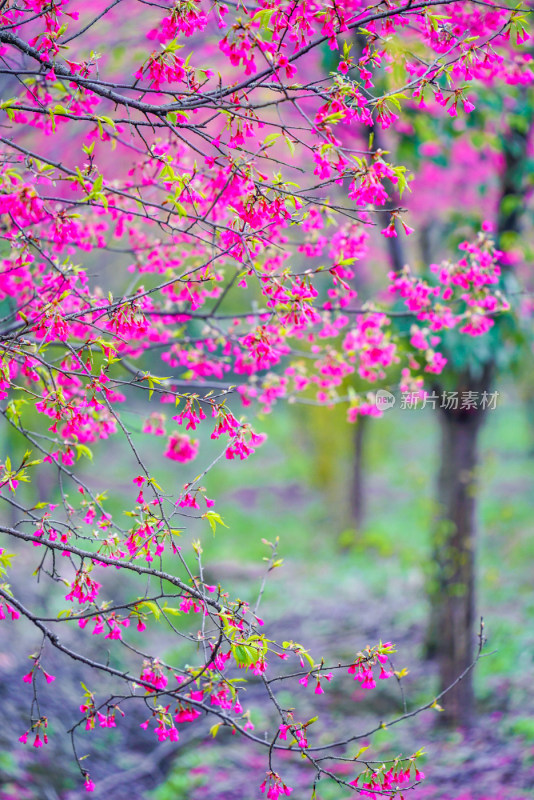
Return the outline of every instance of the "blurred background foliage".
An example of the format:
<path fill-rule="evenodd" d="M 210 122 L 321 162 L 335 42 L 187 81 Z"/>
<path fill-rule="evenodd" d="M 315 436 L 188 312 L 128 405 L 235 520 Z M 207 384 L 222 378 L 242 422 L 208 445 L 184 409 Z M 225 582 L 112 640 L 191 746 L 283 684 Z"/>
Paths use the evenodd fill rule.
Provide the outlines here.
<path fill-rule="evenodd" d="M 268 549 L 261 540 L 278 538 L 282 564 L 268 579 L 261 611 L 274 635 L 304 642 L 316 656 L 338 661 L 380 638 L 398 643 L 395 668 L 407 667 L 406 692 L 412 707 L 425 702 L 438 691 L 437 665 L 425 654 L 429 593 L 434 579 L 432 530 L 436 516 L 436 478 L 439 466 L 439 410 L 402 410 L 398 404 L 382 418 L 346 425 L 346 409 L 278 405 L 272 415 L 262 417 L 256 428 L 269 434 L 266 442 L 249 461 L 219 464 L 206 476 L 205 486 L 228 528 L 218 527 L 215 537 L 205 521 L 191 519 L 182 548 L 193 564 L 192 540 L 200 539 L 207 576 L 234 595 L 253 600 L 259 589 Z M 499 392 L 498 408 L 488 412 L 481 432 L 478 471 L 477 613 L 485 618 L 488 654 L 475 669 L 476 723 L 470 733 L 436 727 L 439 712 L 428 711 L 408 724 L 384 730 L 372 741 L 376 755 L 427 748 L 428 781 L 413 795 L 422 800 L 523 800 L 534 795 L 534 702 L 531 685 L 534 666 L 534 594 L 532 590 L 534 486 L 534 379 L 530 316 L 527 329 L 502 324 L 468 345 L 449 339 L 448 388 L 453 388 L 458 371 L 495 359 L 499 373 L 493 388 Z M 458 122 L 448 117 L 407 111 L 404 136 L 391 143 L 391 158 L 416 172 L 412 195 L 403 197 L 421 234 L 402 241 L 402 260 L 422 267 L 453 255 L 459 241 L 473 234 L 485 217 L 500 218 L 502 246 L 520 249 L 519 277 L 528 277 L 534 255 L 530 211 L 522 217 L 523 234 L 505 224 L 532 194 L 532 101 L 518 89 L 506 96 L 480 91 L 476 112 Z M 211 743 L 201 725 L 183 732 L 179 744 L 160 746 L 138 726 L 143 717 L 134 712 L 120 721 L 117 730 L 99 730 L 92 738 L 96 798 L 110 795 L 116 800 L 257 800 L 256 778 L 265 768 L 264 755 L 223 732 Z M 80 795 L 67 741 L 52 735 L 49 747 L 36 761 L 13 743 L 24 729 L 30 697 L 22 694 L 20 679 L 34 641 L 30 632 L 11 640 L 5 626 L 0 628 L 0 699 L 4 721 L 0 731 L 0 800 L 73 800 Z M 358 730 L 402 712 L 402 701 L 395 688 L 385 685 L 367 698 L 333 682 L 323 699 L 322 714 L 334 731 L 338 725 Z M 112 490 L 109 510 L 119 518 L 123 513 L 120 496 L 135 500 L 130 453 L 118 437 L 94 447 L 94 464 L 79 462 L 88 482 L 94 469 Z M 158 483 L 180 487 L 194 476 L 193 468 L 162 459 L 164 440 L 141 433 L 148 408 L 129 404 L 121 416 L 138 441 Z M 61 696 L 76 700 L 82 673 L 58 661 L 51 661 L 59 690 L 42 701 L 53 731 L 67 729 L 74 720 L 65 718 Z M 370 264 L 357 265 L 360 299 L 374 296 L 396 254 L 373 242 Z M 54 498 L 54 471 L 41 470 L 37 483 L 19 490 L 24 503 Z M 94 280 L 108 290 L 122 292 L 114 271 L 91 255 L 83 257 Z M 518 158 L 511 166 L 518 193 L 506 193 L 501 181 L 505 148 Z M 1 428 L 1 449 L 14 455 L 27 445 L 10 427 Z M 132 27 L 131 40 L 108 49 L 119 68 L 130 47 L 138 47 L 139 35 Z M 305 766 L 290 778 L 295 800 L 307 797 Z M 180 658 L 180 649 L 162 633 L 158 646 L 162 658 Z M 319 800 L 342 800 L 342 789 L 331 784 L 318 787 Z M 206 447 L 198 472 L 219 452 L 201 430 Z M 471 165 L 480 175 L 471 195 L 466 175 Z M 165 365 L 147 358 L 146 369 L 168 375 Z M 14 580 L 23 580 L 27 570 L 15 562 Z M 336 70 L 332 55 L 325 49 L 325 69 Z M 357 510 L 353 501 L 356 483 L 363 500 Z M 17 511 L 3 510 L 4 521 L 14 522 Z M 46 608 L 50 599 L 36 586 L 41 604 Z M 526 154 L 521 149 L 521 135 L 530 137 Z M 253 716 L 257 733 L 267 723 Z M 231 400 L 235 413 L 241 414 L 240 402 Z M 244 310 L 228 304 L 228 314 Z M 150 410 L 169 411 L 154 402 Z M 110 772 L 110 751 L 116 760 Z"/>
<path fill-rule="evenodd" d="M 204 482 L 228 528 L 219 527 L 215 536 L 204 520 L 193 520 L 183 539 L 183 551 L 193 559 L 191 540 L 200 539 L 208 579 L 221 582 L 232 594 L 252 600 L 258 591 L 268 550 L 262 540 L 278 538 L 282 564 L 269 578 L 260 610 L 274 635 L 305 642 L 317 659 L 321 656 L 336 662 L 380 638 L 398 643 L 395 668 L 408 668 L 405 689 L 411 707 L 427 701 L 437 690 L 436 666 L 424 657 L 428 581 L 432 578 L 430 529 L 435 513 L 435 481 L 438 436 L 437 411 L 401 409 L 399 403 L 380 420 L 368 421 L 364 459 L 366 516 L 358 530 L 350 525 L 350 498 L 355 434 L 341 410 L 281 405 L 256 426 L 269 435 L 266 442 L 248 462 L 230 462 L 211 470 Z M 377 753 L 426 746 L 430 764 L 428 785 L 416 791 L 421 798 L 528 798 L 534 772 L 534 737 L 531 681 L 534 665 L 534 601 L 532 591 L 533 538 L 531 534 L 534 466 L 531 424 L 517 385 L 508 379 L 498 384 L 499 399 L 496 410 L 489 411 L 482 435 L 479 482 L 478 611 L 485 619 L 489 655 L 476 668 L 477 725 L 469 734 L 436 729 L 437 711 L 426 712 L 412 723 L 388 730 L 372 745 Z M 172 749 L 159 746 L 138 726 L 141 719 L 135 713 L 120 721 L 117 731 L 98 731 L 94 740 L 94 772 L 110 745 L 121 742 L 115 776 L 109 774 L 109 761 L 97 786 L 97 798 L 112 789 L 116 799 L 131 797 L 130 777 L 137 787 L 133 796 L 150 800 L 255 799 L 247 775 L 263 754 L 225 734 L 206 743 L 206 730 L 191 728 Z M 14 701 L 31 633 L 11 643 L 3 637 L 0 667 L 6 724 L 0 733 L 0 798 L 75 798 L 76 791 L 67 751 L 62 753 L 56 736 L 40 762 L 27 762 L 23 751 L 8 744 L 23 728 L 23 704 Z M 360 728 L 402 711 L 396 688 L 385 685 L 365 699 L 341 682 L 324 695 L 325 721 Z M 132 408 L 124 414 L 128 426 L 137 433 L 158 481 L 179 486 L 191 478 L 191 468 L 160 459 L 162 439 L 140 433 L 147 408 Z M 127 450 L 115 439 L 95 447 L 95 466 L 106 478 L 112 497 L 133 492 Z M 62 674 L 66 666 L 53 664 L 62 691 L 73 697 L 79 690 L 79 674 Z M 158 641 L 161 657 L 173 659 L 184 655 L 163 633 Z M 53 729 L 68 727 L 59 701 L 49 697 Z M 319 796 L 324 800 L 341 798 L 339 787 L 323 785 Z M 297 797 L 305 797 L 305 769 L 302 776 L 291 776 Z M 252 716 L 257 732 L 268 720 Z M 485 795 L 473 789 L 474 775 Z"/>

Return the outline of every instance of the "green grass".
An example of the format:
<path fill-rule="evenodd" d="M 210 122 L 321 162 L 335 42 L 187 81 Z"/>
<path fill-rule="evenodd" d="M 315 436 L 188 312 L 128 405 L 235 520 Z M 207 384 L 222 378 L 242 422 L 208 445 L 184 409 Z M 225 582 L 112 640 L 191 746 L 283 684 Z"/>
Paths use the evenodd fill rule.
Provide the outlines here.
<path fill-rule="evenodd" d="M 437 413 L 394 409 L 379 420 L 371 420 L 365 444 L 366 523 L 361 531 L 353 531 L 348 513 L 353 429 L 344 422 L 344 412 L 281 406 L 254 426 L 269 435 L 266 443 L 246 462 L 222 460 L 202 481 L 227 526 L 213 534 L 206 520 L 190 519 L 181 540 L 182 551 L 191 565 L 195 564 L 191 541 L 200 539 L 208 580 L 221 583 L 232 595 L 255 601 L 269 549 L 262 540 L 279 540 L 279 553 L 284 563 L 268 580 L 260 615 L 276 622 L 293 615 L 308 619 L 306 632 L 341 652 L 347 645 L 342 635 L 333 643 L 330 617 L 321 613 L 321 603 L 335 601 L 346 610 L 356 636 L 370 626 L 381 637 L 384 618 L 409 643 L 409 636 L 421 636 L 428 610 L 424 589 L 429 563 L 439 440 Z M 490 651 L 496 651 L 478 665 L 474 679 L 481 712 L 506 711 L 496 724 L 506 734 L 526 743 L 532 742 L 532 726 L 523 709 L 531 695 L 529 678 L 534 668 L 534 605 L 531 572 L 534 550 L 532 531 L 534 461 L 525 412 L 509 392 L 497 410 L 489 413 L 481 436 L 478 505 L 478 612 L 484 616 Z M 165 440 L 139 434 L 144 414 L 129 411 L 125 416 L 129 428 L 138 431 L 136 441 L 159 483 L 175 493 L 220 451 L 221 443 L 209 441 L 209 432 L 201 433 L 201 455 L 195 465 L 178 465 L 161 458 Z M 131 482 L 136 471 L 123 444 L 117 440 L 95 446 L 95 462 L 85 470 L 88 477 L 96 466 L 100 482 L 110 486 L 111 512 L 121 520 L 125 496 L 133 507 L 136 491 Z M 206 776 L 196 768 L 210 763 L 211 755 L 201 755 L 185 749 L 169 779 L 153 793 L 153 800 L 191 798 Z M 420 670 L 411 687 L 411 699 L 425 701 L 433 690 L 433 678 Z M 175 663 L 187 658 L 186 648 L 174 646 L 161 655 Z M 320 797 L 337 798 L 336 791 L 325 786 Z M 174 558 L 166 557 L 165 568 L 175 569 Z M 417 666 L 418 653 L 410 652 L 410 657 Z M 396 661 L 405 664 L 402 651 Z"/>
<path fill-rule="evenodd" d="M 188 553 L 190 537 L 201 539 L 204 563 L 216 574 L 222 570 L 221 583 L 234 594 L 253 600 L 260 584 L 260 573 L 269 550 L 261 540 L 280 538 L 279 552 L 285 564 L 267 583 L 261 614 L 267 619 L 281 619 L 292 613 L 305 615 L 310 607 L 317 609 L 320 598 L 337 598 L 355 614 L 355 623 L 374 618 L 378 627 L 385 608 L 398 631 L 423 629 L 428 611 L 424 588 L 431 550 L 430 542 L 439 441 L 437 414 L 396 409 L 370 425 L 366 442 L 365 469 L 368 503 L 365 527 L 355 534 L 347 516 L 347 497 L 350 487 L 352 429 L 345 425 L 342 414 L 326 411 L 280 408 L 255 427 L 269 435 L 266 443 L 249 461 L 220 464 L 205 478 L 206 489 L 229 528 L 218 527 L 215 537 L 204 521 L 194 521 L 183 539 L 183 552 Z M 506 713 L 494 722 L 505 736 L 517 737 L 518 747 L 532 742 L 532 722 L 521 710 L 529 698 L 534 649 L 534 604 L 531 587 L 531 566 L 534 553 L 534 539 L 531 535 L 533 462 L 529 455 L 531 444 L 524 410 L 509 394 L 496 411 L 489 412 L 481 437 L 478 503 L 478 612 L 484 616 L 491 654 L 477 666 L 475 681 L 481 714 L 502 710 Z M 152 800 L 191 798 L 205 777 L 196 771 L 197 760 L 212 766 L 212 751 L 202 756 L 195 750 L 183 752 L 168 781 L 151 795 Z M 434 679 L 424 677 L 412 687 L 411 700 L 426 702 Z M 319 615 L 308 624 L 318 638 L 328 635 L 328 622 Z M 389 731 L 375 745 L 386 753 L 392 748 Z M 323 784 L 321 798 L 338 798 L 339 790 Z M 394 748 L 401 733 L 400 726 L 393 739 Z"/>
<path fill-rule="evenodd" d="M 267 550 L 260 540 L 280 537 L 279 552 L 285 560 L 282 577 L 268 585 L 265 600 L 279 614 L 295 600 L 301 608 L 319 593 L 342 592 L 357 581 L 380 598 L 387 584 L 407 582 L 423 587 L 431 550 L 430 537 L 439 434 L 436 413 L 396 409 L 370 425 L 366 443 L 365 476 L 369 496 L 365 528 L 355 535 L 348 529 L 347 520 L 329 500 L 331 494 L 349 491 L 350 445 L 321 456 L 333 463 L 320 465 L 321 471 L 344 485 L 317 487 L 316 435 L 310 422 L 322 416 L 322 427 L 331 433 L 332 442 L 350 438 L 351 430 L 339 417 L 331 422 L 327 409 L 309 416 L 293 409 L 279 410 L 257 427 L 270 435 L 268 441 L 249 461 L 219 467 L 205 479 L 209 495 L 218 498 L 217 507 L 229 529 L 219 528 L 215 537 L 203 524 L 195 527 L 195 535 L 201 538 L 206 564 L 230 561 L 260 567 Z M 476 683 L 481 698 L 486 698 L 501 680 L 518 681 L 532 665 L 534 604 L 531 594 L 531 570 L 534 542 L 529 530 L 533 507 L 531 488 L 534 475 L 534 460 L 529 457 L 530 444 L 524 410 L 507 395 L 497 410 L 489 412 L 481 437 L 478 541 L 479 613 L 484 616 L 490 649 L 498 652 L 478 665 Z M 414 601 L 404 622 L 423 621 L 427 610 L 423 589 L 414 592 Z M 236 566 L 236 588 L 253 590 L 259 581 L 241 579 Z M 340 551 L 343 536 L 352 546 Z"/>

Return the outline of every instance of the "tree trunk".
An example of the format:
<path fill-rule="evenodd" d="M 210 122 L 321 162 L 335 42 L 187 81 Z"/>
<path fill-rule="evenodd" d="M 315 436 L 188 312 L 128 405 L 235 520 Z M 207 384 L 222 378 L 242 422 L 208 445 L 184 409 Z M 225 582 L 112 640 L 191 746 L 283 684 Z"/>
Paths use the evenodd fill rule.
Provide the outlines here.
<path fill-rule="evenodd" d="M 475 409 L 440 408 L 441 439 L 439 456 L 440 466 L 437 481 L 437 512 L 434 531 L 433 550 L 433 565 L 434 573 L 430 588 L 431 615 L 427 639 L 427 652 L 436 656 L 439 669 L 440 691 L 447 689 L 473 662 L 474 650 L 476 607 L 476 523 L 478 468 L 478 443 L 486 412 L 480 402 L 483 392 L 490 392 L 493 369 L 489 363 L 477 381 L 468 373 L 458 385 L 459 396 L 466 391 L 478 392 L 479 401 Z M 468 727 L 474 719 L 473 676 L 471 670 L 446 695 L 442 704 L 444 710 L 440 718 L 443 723 Z"/>
<path fill-rule="evenodd" d="M 475 615 L 475 540 L 476 528 L 475 509 L 476 473 L 478 462 L 477 443 L 480 421 L 478 411 L 463 417 L 447 410 L 441 417 L 441 465 L 438 481 L 438 499 L 441 511 L 436 537 L 436 556 L 438 575 L 436 590 L 437 610 L 437 631 L 436 652 L 438 659 L 441 689 L 450 686 L 471 663 L 473 656 L 473 626 Z M 472 719 L 474 708 L 474 699 L 471 675 L 467 674 L 445 697 L 443 715 L 447 722 L 468 725 Z"/>
<path fill-rule="evenodd" d="M 360 530 L 364 522 L 366 506 L 365 499 L 364 470 L 364 444 L 369 421 L 368 417 L 360 415 L 355 425 L 354 436 L 354 453 L 352 463 L 352 479 L 350 497 L 350 504 L 351 516 L 356 532 Z"/>
<path fill-rule="evenodd" d="M 437 492 L 439 510 L 434 539 L 434 575 L 430 587 L 431 614 L 426 641 L 427 656 L 437 656 L 440 678 L 440 690 L 447 689 L 472 663 L 474 654 L 475 588 L 476 495 L 478 458 L 478 438 L 486 413 L 480 406 L 472 411 L 441 409 L 442 437 Z M 505 163 L 501 178 L 501 196 L 497 224 L 497 246 L 506 250 L 519 234 L 523 209 L 525 163 L 527 143 L 532 125 L 533 108 L 524 91 L 516 110 L 516 119 L 502 135 L 502 151 Z M 473 677 L 471 671 L 444 697 L 442 721 L 451 725 L 469 725 L 474 715 Z M 469 372 L 458 377 L 458 391 L 489 392 L 496 365 L 491 357 L 482 368 L 482 374 L 476 377 Z M 428 239 L 422 243 L 429 247 Z"/>

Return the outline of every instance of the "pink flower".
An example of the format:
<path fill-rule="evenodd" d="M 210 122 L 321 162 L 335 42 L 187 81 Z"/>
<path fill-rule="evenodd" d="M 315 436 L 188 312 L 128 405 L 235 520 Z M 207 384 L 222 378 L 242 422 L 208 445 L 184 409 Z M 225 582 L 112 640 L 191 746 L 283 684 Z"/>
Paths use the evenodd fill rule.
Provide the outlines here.
<path fill-rule="evenodd" d="M 281 724 L 279 727 L 280 732 L 279 737 L 282 740 L 287 740 L 287 735 L 290 730 L 290 725 Z"/>
<path fill-rule="evenodd" d="M 167 447 L 164 456 L 172 460 L 178 461 L 182 463 L 186 463 L 193 460 L 196 456 L 198 452 L 198 440 L 193 440 L 186 434 L 181 434 L 175 431 L 169 438 Z"/>
<path fill-rule="evenodd" d="M 401 220 L 400 221 L 402 226 L 407 236 L 413 233 L 414 232 L 414 228 L 412 228 L 405 223 Z"/>
<path fill-rule="evenodd" d="M 396 231 L 394 222 L 391 222 L 386 228 L 381 230 L 382 236 L 383 234 L 386 238 L 390 238 L 397 237 L 397 234 L 398 235 Z"/>

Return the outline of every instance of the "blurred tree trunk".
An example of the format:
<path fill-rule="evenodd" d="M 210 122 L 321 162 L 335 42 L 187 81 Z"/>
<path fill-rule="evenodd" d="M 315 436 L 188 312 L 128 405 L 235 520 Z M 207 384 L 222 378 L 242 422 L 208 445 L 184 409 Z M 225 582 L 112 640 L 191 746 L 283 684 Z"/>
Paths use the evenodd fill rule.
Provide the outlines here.
<path fill-rule="evenodd" d="M 439 454 L 440 462 L 437 483 L 438 510 L 434 533 L 434 551 L 433 555 L 434 577 L 431 588 L 431 645 L 439 663 L 440 691 L 450 686 L 472 663 L 474 651 L 474 623 L 476 616 L 476 526 L 478 467 L 478 440 L 485 413 L 479 404 L 475 410 L 440 408 L 441 441 Z M 447 724 L 469 726 L 474 717 L 474 698 L 472 677 L 470 671 L 446 696 L 443 702 L 444 711 L 441 720 Z M 477 391 L 480 397 L 491 390 L 492 365 L 488 364 L 478 382 L 471 375 L 459 391 Z"/>
<path fill-rule="evenodd" d="M 370 426 L 370 417 L 360 415 L 356 423 L 353 440 L 354 451 L 352 463 L 350 490 L 350 503 L 351 523 L 357 533 L 364 525 L 366 512 L 365 463 L 366 442 L 368 438 Z M 406 263 L 404 248 L 401 237 L 387 237 L 386 246 L 390 269 L 399 273 Z M 399 207 L 400 199 L 394 191 L 392 195 L 380 212 L 379 216 L 380 224 L 387 228 L 391 220 L 391 211 Z M 374 146 L 377 149 L 387 150 L 381 129 L 375 122 L 371 128 Z M 360 41 L 356 36 L 357 47 Z"/>
<path fill-rule="evenodd" d="M 357 532 L 362 528 L 365 516 L 366 508 L 364 476 L 364 444 L 366 437 L 366 430 L 368 427 L 369 417 L 365 416 L 360 416 L 355 424 L 354 435 L 354 452 L 352 466 L 352 476 L 350 496 L 350 502 L 351 520 Z"/>
<path fill-rule="evenodd" d="M 459 376 L 455 388 L 460 393 L 469 391 L 478 393 L 477 409 L 440 409 L 442 433 L 437 489 L 438 511 L 434 532 L 433 553 L 434 575 L 430 585 L 431 612 L 426 641 L 427 654 L 437 656 L 441 692 L 449 687 L 472 663 L 474 655 L 474 624 L 476 613 L 476 497 L 479 435 L 485 416 L 480 400 L 483 392 L 490 392 L 496 364 L 493 359 L 486 361 L 476 374 L 472 368 Z M 501 180 L 501 198 L 497 223 L 497 245 L 504 249 L 511 248 L 519 232 L 524 193 L 524 168 L 529 130 L 532 122 L 532 110 L 526 101 L 507 131 L 502 133 L 502 150 L 505 162 Z M 471 671 L 444 697 L 442 721 L 446 724 L 469 726 L 474 716 L 473 676 Z"/>
<path fill-rule="evenodd" d="M 356 423 L 353 440 L 354 452 L 352 463 L 352 476 L 350 488 L 350 501 L 351 521 L 356 533 L 362 528 L 365 520 L 366 508 L 365 470 L 364 468 L 366 447 L 365 443 L 368 438 L 371 417 L 360 415 Z M 389 260 L 391 269 L 396 272 L 400 272 L 405 264 L 403 244 L 398 237 L 389 237 L 386 241 Z M 398 206 L 398 198 L 393 197 L 386 205 L 380 216 L 385 227 L 390 223 L 390 210 Z"/>

